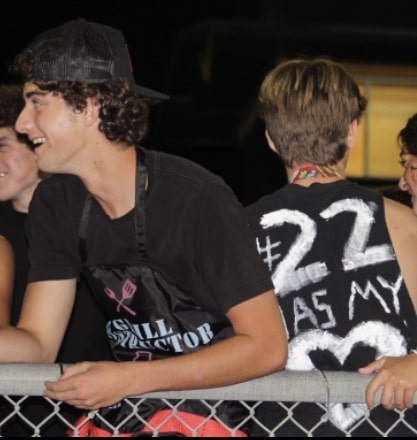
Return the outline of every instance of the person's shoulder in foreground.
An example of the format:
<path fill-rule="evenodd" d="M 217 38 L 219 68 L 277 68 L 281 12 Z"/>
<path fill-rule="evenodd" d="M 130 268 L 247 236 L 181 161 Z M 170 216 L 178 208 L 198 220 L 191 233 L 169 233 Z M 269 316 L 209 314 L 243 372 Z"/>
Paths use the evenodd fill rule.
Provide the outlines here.
<path fill-rule="evenodd" d="M 69 367 L 58 382 L 47 382 L 45 395 L 89 410 L 111 405 L 126 397 L 159 390 L 202 388 L 232 384 L 276 371 L 284 366 L 287 355 L 287 341 L 281 314 L 270 277 L 258 254 L 241 205 L 222 180 L 186 161 L 147 151 L 139 147 L 148 130 L 149 104 L 166 99 L 165 95 L 136 84 L 123 33 L 109 26 L 78 19 L 39 34 L 15 59 L 13 71 L 23 75 L 25 105 L 16 123 L 17 130 L 27 135 L 34 145 L 39 168 L 60 177 L 38 186 L 31 204 L 27 231 L 30 245 L 31 270 L 25 305 L 18 327 L 32 329 L 37 334 L 17 332 L 1 335 L 0 359 L 30 362 L 53 362 L 68 320 L 77 280 L 81 276 L 88 279 L 91 290 L 108 317 L 107 333 L 117 360 L 160 359 L 156 362 L 114 362 L 82 363 Z M 155 285 L 167 287 L 165 298 Z M 149 277 L 157 277 L 158 283 L 147 285 Z M 76 185 L 80 191 L 69 190 Z"/>
<path fill-rule="evenodd" d="M 381 391 L 381 404 L 387 409 L 412 408 L 414 392 L 417 388 L 417 356 L 408 353 L 417 346 L 417 274 L 413 269 L 417 245 L 417 221 L 410 208 L 392 200 L 383 198 L 382 194 L 349 181 L 345 176 L 350 149 L 355 145 L 358 125 L 367 102 L 353 78 L 342 65 L 327 57 L 284 60 L 269 72 L 262 83 L 259 96 L 261 117 L 265 121 L 268 144 L 281 158 L 286 167 L 289 183 L 274 193 L 264 196 L 246 209 L 251 229 L 255 235 L 258 251 L 270 270 L 283 313 L 289 337 L 289 355 L 286 368 L 299 370 L 320 369 L 359 371 L 364 374 L 377 373 L 370 381 L 364 398 L 369 407 L 373 409 L 377 391 Z M 338 404 L 329 409 L 330 418 L 338 427 L 348 428 L 366 413 L 366 404 L 358 404 L 356 413 Z M 273 418 L 269 422 L 277 425 Z"/>

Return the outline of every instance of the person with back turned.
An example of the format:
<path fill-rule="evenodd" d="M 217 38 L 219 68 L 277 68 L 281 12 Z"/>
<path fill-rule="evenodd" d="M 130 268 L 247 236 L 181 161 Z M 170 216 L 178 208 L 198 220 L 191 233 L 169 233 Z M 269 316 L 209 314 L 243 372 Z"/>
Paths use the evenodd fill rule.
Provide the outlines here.
<path fill-rule="evenodd" d="M 328 410 L 331 422 L 321 426 L 314 435 L 340 435 L 341 431 L 352 429 L 354 435 L 371 435 L 396 425 L 400 416 L 393 409 L 408 409 L 405 420 L 417 429 L 417 420 L 413 400 L 417 385 L 417 318 L 417 272 L 414 267 L 417 244 L 417 218 L 409 207 L 387 198 L 380 193 L 350 181 L 345 176 L 350 151 L 354 147 L 359 123 L 367 102 L 353 78 L 342 65 L 326 57 L 289 59 L 277 64 L 265 77 L 260 88 L 259 103 L 269 147 L 279 155 L 285 164 L 289 183 L 276 191 L 261 198 L 245 209 L 258 250 L 271 274 L 287 328 L 289 339 L 287 370 L 330 370 L 357 371 L 362 374 L 376 373 L 369 381 L 363 403 L 355 404 L 330 403 Z M 296 418 L 305 426 L 315 426 L 322 414 L 317 404 L 306 404 L 298 409 Z M 279 407 L 273 403 L 265 403 L 258 408 L 257 415 L 269 428 L 279 425 Z M 404 423 L 393 430 L 391 436 L 410 431 Z M 277 435 L 294 434 L 293 427 L 278 429 Z M 377 427 L 361 422 L 370 409 L 370 418 Z M 265 432 L 257 424 L 254 435 L 261 435 Z M 377 392 L 381 392 L 380 405 L 375 407 Z"/>

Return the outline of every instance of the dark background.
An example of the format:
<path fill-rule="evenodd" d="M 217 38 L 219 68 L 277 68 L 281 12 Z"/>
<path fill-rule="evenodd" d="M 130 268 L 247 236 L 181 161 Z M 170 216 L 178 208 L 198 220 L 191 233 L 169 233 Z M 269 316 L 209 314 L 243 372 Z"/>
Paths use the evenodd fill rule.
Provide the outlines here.
<path fill-rule="evenodd" d="M 35 2 L 8 4 L 7 10 L 3 8 L 1 32 L 2 52 L 0 59 L 0 74 L 2 81 L 10 81 L 7 70 L 15 54 L 37 34 L 49 28 L 79 17 L 117 27 L 125 34 L 132 58 L 136 80 L 140 83 L 167 93 L 171 96 L 170 102 L 152 107 L 151 132 L 145 146 L 189 157 L 219 174 L 230 184 L 244 204 L 248 204 L 263 194 L 273 190 L 285 182 L 285 174 L 278 157 L 268 150 L 263 135 L 263 126 L 257 118 L 255 110 L 257 91 L 263 77 L 279 58 L 296 55 L 328 55 L 339 61 L 358 61 L 417 65 L 417 18 L 414 1 L 398 1 L 387 4 L 376 2 L 310 2 L 270 0 L 155 0 L 151 1 L 131 0 L 93 4 L 89 2 Z"/>

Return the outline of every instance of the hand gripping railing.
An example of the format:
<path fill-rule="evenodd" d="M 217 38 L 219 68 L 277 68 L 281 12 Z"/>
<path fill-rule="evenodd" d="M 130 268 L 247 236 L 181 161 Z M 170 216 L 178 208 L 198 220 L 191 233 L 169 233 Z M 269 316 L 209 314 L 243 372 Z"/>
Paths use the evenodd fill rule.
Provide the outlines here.
<path fill-rule="evenodd" d="M 279 400 L 313 402 L 337 402 L 364 403 L 366 387 L 372 376 L 362 375 L 356 372 L 338 371 L 291 371 L 284 370 L 267 376 L 236 384 L 222 387 L 206 389 L 179 391 L 161 391 L 144 394 L 140 397 L 167 398 L 247 400 L 255 400 L 274 401 Z M 67 366 L 66 364 L 52 364 L 0 363 L 0 393 L 12 395 L 43 395 L 45 380 L 57 380 Z M 379 403 L 380 393 L 377 393 L 375 401 Z M 413 402 L 417 403 L 417 396 Z"/>

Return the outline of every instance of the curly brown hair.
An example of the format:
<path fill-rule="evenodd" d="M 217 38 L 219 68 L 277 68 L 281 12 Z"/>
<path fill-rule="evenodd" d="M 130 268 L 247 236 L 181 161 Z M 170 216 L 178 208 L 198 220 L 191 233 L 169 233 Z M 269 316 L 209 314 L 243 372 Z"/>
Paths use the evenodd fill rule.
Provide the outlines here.
<path fill-rule="evenodd" d="M 16 131 L 14 127 L 17 119 L 24 106 L 23 91 L 23 85 L 18 83 L 12 83 L 8 84 L 0 84 L 0 128 L 9 128 L 15 131 L 18 140 L 30 146 L 32 145 L 27 136 Z"/>
<path fill-rule="evenodd" d="M 123 79 L 100 83 L 96 83 L 77 81 L 36 81 L 32 79 L 34 60 L 32 50 L 25 49 L 16 56 L 10 67 L 10 72 L 21 77 L 25 81 L 31 81 L 42 90 L 61 95 L 66 102 L 76 111 L 81 111 L 86 107 L 88 97 L 96 100 L 100 105 L 100 119 L 99 130 L 110 140 L 123 146 L 138 146 L 148 133 L 149 123 L 149 99 L 139 95 L 134 89 L 129 81 Z"/>

